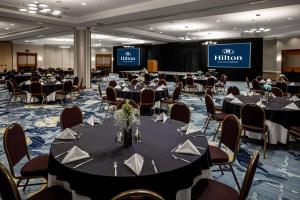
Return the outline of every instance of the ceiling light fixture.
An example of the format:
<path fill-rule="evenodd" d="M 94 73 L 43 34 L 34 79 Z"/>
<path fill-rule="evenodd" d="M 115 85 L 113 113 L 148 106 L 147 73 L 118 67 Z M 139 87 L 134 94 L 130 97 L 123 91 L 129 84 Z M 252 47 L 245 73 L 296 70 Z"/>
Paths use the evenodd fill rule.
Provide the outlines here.
<path fill-rule="evenodd" d="M 255 23 L 255 27 L 248 29 L 244 30 L 244 33 L 259 33 L 268 32 L 272 29 L 269 28 L 267 28 L 260 26 L 258 26 L 259 16 L 260 18 L 261 14 L 256 14 L 255 17 L 254 21 Z"/>
<path fill-rule="evenodd" d="M 48 8 L 48 5 L 43 3 L 39 3 L 38 1 L 33 1 L 35 2 L 27 4 L 28 6 L 28 8 L 19 8 L 18 10 L 23 12 L 27 12 L 31 14 L 35 14 L 37 13 L 46 15 L 50 15 L 51 14 L 55 16 L 58 16 L 62 14 L 62 12 L 58 10 L 50 10 L 52 9 Z"/>
<path fill-rule="evenodd" d="M 289 17 L 288 20 L 292 20 L 294 18 Z"/>
<path fill-rule="evenodd" d="M 81 3 L 82 6 L 86 6 L 88 4 L 84 2 Z"/>
<path fill-rule="evenodd" d="M 206 41 L 201 44 L 203 45 L 207 45 L 205 46 L 209 45 L 216 44 L 218 43 L 215 41 Z"/>

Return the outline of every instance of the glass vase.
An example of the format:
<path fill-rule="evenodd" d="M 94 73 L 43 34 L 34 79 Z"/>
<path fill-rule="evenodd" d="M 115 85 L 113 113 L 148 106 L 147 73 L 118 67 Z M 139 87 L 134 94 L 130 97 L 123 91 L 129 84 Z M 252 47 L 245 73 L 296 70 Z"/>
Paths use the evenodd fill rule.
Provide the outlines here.
<path fill-rule="evenodd" d="M 132 144 L 132 127 L 125 127 L 123 130 L 123 146 L 126 148 L 130 147 Z"/>

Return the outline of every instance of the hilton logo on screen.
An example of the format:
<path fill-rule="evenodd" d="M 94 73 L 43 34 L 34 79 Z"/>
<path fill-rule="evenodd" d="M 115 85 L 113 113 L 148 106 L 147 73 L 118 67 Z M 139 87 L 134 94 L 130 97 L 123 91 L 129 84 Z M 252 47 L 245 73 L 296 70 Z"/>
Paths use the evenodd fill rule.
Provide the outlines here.
<path fill-rule="evenodd" d="M 232 49 L 223 49 L 222 51 L 222 55 L 214 55 L 214 60 L 217 61 L 239 61 L 243 60 L 243 57 L 241 56 L 237 56 L 233 55 L 235 54 L 235 51 Z"/>
<path fill-rule="evenodd" d="M 136 58 L 135 57 L 131 57 L 131 52 L 127 51 L 123 54 L 125 54 L 125 56 L 122 56 L 120 57 L 121 61 L 135 61 Z"/>

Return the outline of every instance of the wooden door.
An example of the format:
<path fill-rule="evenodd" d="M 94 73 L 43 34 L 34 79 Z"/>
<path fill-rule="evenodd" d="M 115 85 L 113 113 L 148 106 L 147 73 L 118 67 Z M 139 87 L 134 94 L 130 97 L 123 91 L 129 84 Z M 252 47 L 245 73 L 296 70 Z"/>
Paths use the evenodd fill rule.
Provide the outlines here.
<path fill-rule="evenodd" d="M 6 69 L 8 71 L 12 69 L 12 44 L 10 43 L 4 43 L 3 46 L 4 46 L 3 51 L 3 70 Z"/>

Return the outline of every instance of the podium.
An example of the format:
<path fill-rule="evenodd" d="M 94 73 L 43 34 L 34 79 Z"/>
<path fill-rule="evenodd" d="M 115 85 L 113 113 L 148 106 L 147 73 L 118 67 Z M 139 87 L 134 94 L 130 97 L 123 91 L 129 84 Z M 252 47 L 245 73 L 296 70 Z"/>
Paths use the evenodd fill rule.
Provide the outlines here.
<path fill-rule="evenodd" d="M 157 72 L 158 64 L 157 60 L 151 59 L 152 60 L 148 60 L 147 63 L 148 72 L 152 73 L 156 73 Z"/>

